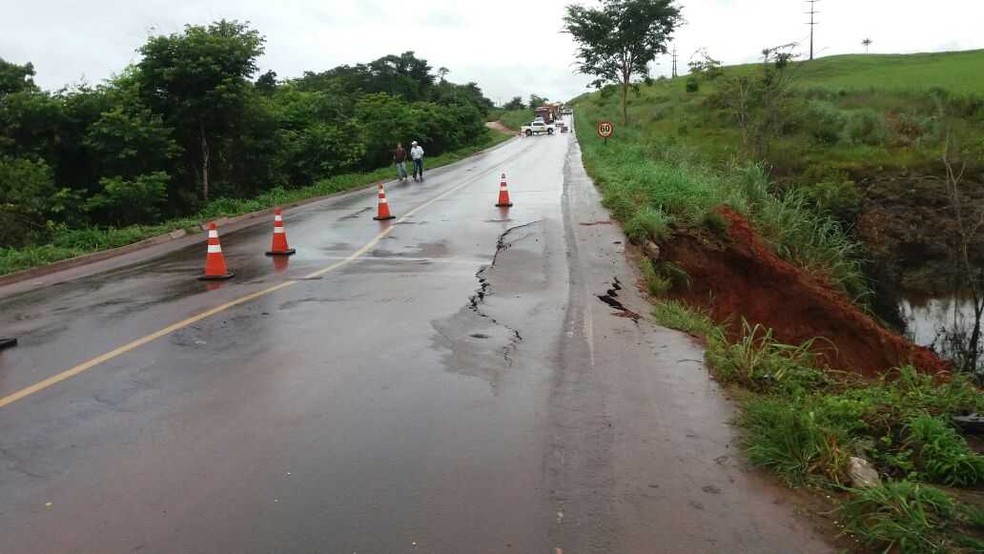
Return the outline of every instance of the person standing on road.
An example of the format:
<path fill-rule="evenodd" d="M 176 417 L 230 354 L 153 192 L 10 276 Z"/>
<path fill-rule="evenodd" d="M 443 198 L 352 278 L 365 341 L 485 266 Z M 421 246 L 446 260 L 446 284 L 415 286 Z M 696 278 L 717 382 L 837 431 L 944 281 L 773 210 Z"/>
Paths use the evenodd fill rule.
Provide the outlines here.
<path fill-rule="evenodd" d="M 402 143 L 397 143 L 394 153 L 394 163 L 395 161 L 399 181 L 402 182 L 408 177 L 405 161 L 406 163 L 407 154 L 406 150 L 403 148 Z"/>
<path fill-rule="evenodd" d="M 410 153 L 413 163 L 413 176 L 415 181 L 418 181 L 418 174 L 420 181 L 423 181 L 423 160 L 424 152 L 421 146 L 416 141 L 412 141 Z"/>

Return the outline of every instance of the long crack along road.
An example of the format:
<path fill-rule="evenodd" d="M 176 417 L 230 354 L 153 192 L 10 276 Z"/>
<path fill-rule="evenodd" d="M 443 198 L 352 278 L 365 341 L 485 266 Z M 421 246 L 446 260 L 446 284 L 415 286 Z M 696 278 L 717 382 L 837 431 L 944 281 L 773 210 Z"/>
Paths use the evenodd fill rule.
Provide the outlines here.
<path fill-rule="evenodd" d="M 699 362 L 703 355 L 687 336 L 652 325 L 623 251 L 623 236 L 615 225 L 587 225 L 610 220 L 584 170 L 572 135 L 524 138 L 427 175 L 427 182 L 390 185 L 386 191 L 396 221 L 374 222 L 374 192 L 360 191 L 298 208 L 285 215 L 287 235 L 297 254 L 288 260 L 267 258 L 270 229 L 263 225 L 222 234 L 222 246 L 236 279 L 220 284 L 198 282 L 204 245 L 146 251 L 132 266 L 102 261 L 74 278 L 52 278 L 0 288 L 0 329 L 21 342 L 0 356 L 0 552 L 290 552 L 367 553 L 427 552 L 608 553 L 663 552 L 829 552 L 831 548 L 794 515 L 781 490 L 744 466 L 729 420 L 734 413 Z M 494 208 L 500 172 L 508 175 L 513 208 Z"/>

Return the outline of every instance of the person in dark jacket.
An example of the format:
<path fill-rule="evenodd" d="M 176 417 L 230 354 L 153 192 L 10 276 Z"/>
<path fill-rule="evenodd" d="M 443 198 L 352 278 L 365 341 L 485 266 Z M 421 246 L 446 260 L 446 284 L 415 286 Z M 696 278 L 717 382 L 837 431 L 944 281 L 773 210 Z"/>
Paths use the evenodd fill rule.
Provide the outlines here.
<path fill-rule="evenodd" d="M 403 148 L 402 143 L 397 143 L 394 153 L 394 161 L 396 165 L 398 180 L 401 182 L 405 180 L 408 176 L 406 166 L 407 151 Z"/>

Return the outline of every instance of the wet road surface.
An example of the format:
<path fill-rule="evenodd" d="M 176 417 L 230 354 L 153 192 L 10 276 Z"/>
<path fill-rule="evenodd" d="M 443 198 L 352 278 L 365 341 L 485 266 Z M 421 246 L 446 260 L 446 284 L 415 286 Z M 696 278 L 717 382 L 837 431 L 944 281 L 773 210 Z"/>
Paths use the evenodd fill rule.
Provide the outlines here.
<path fill-rule="evenodd" d="M 374 223 L 375 195 L 364 190 L 294 210 L 284 219 L 291 246 L 299 251 L 285 263 L 265 256 L 271 232 L 266 224 L 222 235 L 222 245 L 236 279 L 217 285 L 195 281 L 204 260 L 204 240 L 141 262 L 51 285 L 0 288 L 0 329 L 21 341 L 0 358 L 0 433 L 0 552 L 563 552 L 826 552 L 830 549 L 783 505 L 781 491 L 742 467 L 728 420 L 732 411 L 701 365 L 702 354 L 687 337 L 629 317 L 598 299 L 612 290 L 629 311 L 647 313 L 622 250 L 623 237 L 601 206 L 570 135 L 517 140 L 454 166 L 430 172 L 424 184 L 392 184 L 387 191 L 395 222 Z M 514 208 L 494 209 L 500 172 L 507 173 Z"/>

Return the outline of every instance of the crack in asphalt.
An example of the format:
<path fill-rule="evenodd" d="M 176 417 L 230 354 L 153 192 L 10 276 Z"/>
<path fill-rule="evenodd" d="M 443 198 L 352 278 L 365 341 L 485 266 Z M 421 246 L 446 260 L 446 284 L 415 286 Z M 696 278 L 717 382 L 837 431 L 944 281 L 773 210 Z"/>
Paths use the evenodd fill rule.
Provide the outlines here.
<path fill-rule="evenodd" d="M 618 292 L 623 288 L 617 276 L 613 278 L 612 286 L 607 290 L 605 294 L 596 295 L 600 300 L 611 307 L 616 310 L 613 314 L 619 317 L 623 317 L 631 319 L 636 323 L 641 319 L 641 315 L 627 308 L 618 300 Z"/>
<path fill-rule="evenodd" d="M 509 331 L 511 336 L 509 344 L 502 349 L 503 357 L 511 368 L 513 364 L 511 353 L 515 351 L 519 342 L 524 340 L 519 330 L 500 322 L 480 309 L 480 304 L 484 303 L 486 297 L 491 294 L 491 284 L 485 276 L 486 272 L 495 267 L 499 254 L 508 249 L 512 244 L 506 242 L 507 235 L 514 231 L 540 222 L 542 220 L 535 220 L 530 222 L 511 227 L 499 235 L 496 244 L 496 251 L 490 264 L 483 266 L 476 272 L 475 276 L 479 283 L 478 289 L 469 299 L 469 308 L 479 316 L 488 320 L 492 323 L 503 327 Z"/>

